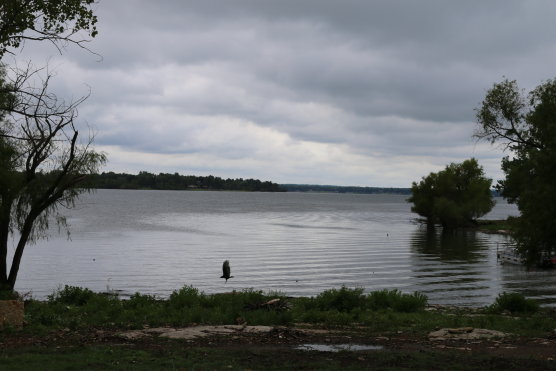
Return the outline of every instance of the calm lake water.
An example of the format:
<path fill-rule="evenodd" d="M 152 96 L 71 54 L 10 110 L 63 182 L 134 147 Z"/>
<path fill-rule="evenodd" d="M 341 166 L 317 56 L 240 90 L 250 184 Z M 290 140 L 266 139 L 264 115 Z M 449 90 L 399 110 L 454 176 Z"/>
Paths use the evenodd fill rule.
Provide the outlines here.
<path fill-rule="evenodd" d="M 397 288 L 404 292 L 422 291 L 432 303 L 476 306 L 490 304 L 501 291 L 516 291 L 556 306 L 556 275 L 553 271 L 530 270 L 497 262 L 496 255 L 497 244 L 506 241 L 504 236 L 473 232 L 443 233 L 439 230 L 431 231 L 419 223 L 405 200 L 407 196 L 339 194 L 100 190 L 96 193 L 83 195 L 76 209 L 67 211 L 71 232 L 71 241 L 61 234 L 28 247 L 24 255 L 16 289 L 21 292 L 31 292 L 34 298 L 43 298 L 61 285 L 77 285 L 97 291 L 117 290 L 124 296 L 139 292 L 164 297 L 185 285 L 191 285 L 207 293 L 252 288 L 265 291 L 279 291 L 292 296 L 315 295 L 328 288 L 363 287 L 366 291 Z M 517 214 L 516 208 L 500 199 L 488 218 L 501 218 Z M 220 278 L 222 261 L 230 260 L 233 278 L 226 284 Z"/>

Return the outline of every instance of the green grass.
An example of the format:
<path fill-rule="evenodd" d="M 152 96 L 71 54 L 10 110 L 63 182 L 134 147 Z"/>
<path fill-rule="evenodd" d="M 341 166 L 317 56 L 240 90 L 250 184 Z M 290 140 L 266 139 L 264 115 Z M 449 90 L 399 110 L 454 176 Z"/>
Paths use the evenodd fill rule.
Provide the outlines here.
<path fill-rule="evenodd" d="M 298 298 L 294 302 L 293 316 L 297 322 L 320 323 L 331 326 L 340 326 L 364 322 L 384 312 L 397 314 L 424 312 L 427 301 L 427 297 L 419 293 L 409 294 L 403 293 L 398 290 L 380 290 L 364 295 L 362 287 L 351 289 L 344 286 L 342 288 L 326 290 L 315 297 L 307 298 Z"/>
<path fill-rule="evenodd" d="M 6 370 L 129 370 L 165 370 L 188 369 L 220 369 L 224 368 L 240 369 L 241 359 L 237 360 L 222 352 L 202 348 L 181 351 L 171 344 L 166 344 L 167 349 L 157 351 L 150 349 L 132 349 L 123 347 L 98 345 L 94 346 L 84 346 L 80 347 L 74 346 L 57 349 L 43 349 L 8 351 L 1 352 L 0 363 Z M 206 356 L 210 350 L 211 357 Z"/>
<path fill-rule="evenodd" d="M 357 288 L 351 289 L 344 286 L 339 289 L 331 289 L 323 292 L 315 297 L 307 298 L 301 298 L 296 301 L 298 307 L 300 307 L 304 310 L 335 311 L 347 313 L 351 313 L 355 311 L 366 310 L 374 311 L 384 309 L 390 309 L 402 312 L 416 312 L 424 309 L 427 302 L 427 297 L 419 293 L 409 294 L 405 294 L 398 290 L 386 290 L 374 291 L 364 296 L 362 288 Z"/>
<path fill-rule="evenodd" d="M 254 290 L 248 290 L 208 295 L 190 286 L 186 286 L 172 293 L 168 299 L 162 300 L 151 295 L 135 294 L 125 300 L 113 296 L 95 293 L 87 289 L 67 286 L 49 296 L 47 301 L 28 300 L 25 307 L 25 332 L 40 333 L 55 329 L 79 330 L 93 328 L 130 329 L 165 326 L 181 327 L 196 324 L 233 324 L 246 322 L 251 325 L 282 325 L 289 326 L 299 323 L 308 323 L 320 326 L 335 327 L 359 325 L 365 326 L 369 332 L 380 333 L 401 331 L 424 335 L 438 327 L 478 327 L 525 335 L 542 336 L 556 328 L 556 315 L 554 310 L 539 308 L 538 304 L 517 294 L 501 294 L 492 305 L 477 313 L 462 309 L 453 309 L 449 314 L 425 310 L 427 297 L 419 293 L 408 294 L 395 290 L 383 290 L 364 294 L 362 288 L 351 288 L 329 289 L 314 297 L 286 298 L 280 293 L 265 293 Z M 276 297 L 290 303 L 288 310 L 251 309 Z M 504 315 L 510 311 L 512 316 Z"/>
<path fill-rule="evenodd" d="M 367 300 L 368 302 L 368 308 L 373 310 L 390 309 L 399 312 L 408 313 L 422 311 L 426 306 L 428 299 L 426 296 L 418 292 L 411 294 L 402 293 L 398 290 L 381 290 L 379 291 L 371 292 L 368 296 Z"/>
<path fill-rule="evenodd" d="M 221 370 L 354 370 L 366 369 L 397 370 L 415 369 L 420 370 L 472 370 L 495 369 L 513 370 L 532 369 L 549 369 L 553 366 L 551 362 L 525 358 L 504 358 L 458 351 L 437 352 L 424 350 L 419 352 L 403 351 L 375 351 L 371 353 L 361 353 L 343 352 L 335 353 L 298 351 L 292 348 L 260 347 L 184 347 L 181 342 L 162 342 L 155 347 L 126 347 L 110 345 L 72 346 L 57 348 L 35 348 L 11 350 L 0 350 L 0 364 L 3 369 L 16 371 L 21 370 Z"/>
<path fill-rule="evenodd" d="M 94 293 L 88 289 L 66 286 L 48 297 L 48 301 L 44 302 L 30 300 L 26 307 L 26 319 L 29 326 L 77 329 L 92 326 L 106 326 L 120 328 L 141 327 L 145 325 L 154 326 L 182 326 L 194 323 L 203 324 L 226 324 L 235 323 L 240 318 L 252 324 L 269 325 L 286 325 L 301 321 L 306 322 L 320 322 L 333 325 L 341 325 L 356 321 L 366 312 L 387 309 L 400 312 L 414 312 L 423 310 L 426 303 L 426 297 L 420 294 L 405 294 L 395 290 L 383 290 L 364 295 L 361 288 L 352 289 L 345 287 L 327 290 L 315 297 L 293 299 L 293 311 L 279 311 L 260 309 L 251 311 L 249 308 L 277 297 L 285 298 L 278 293 L 264 295 L 261 291 L 249 290 L 219 294 L 207 295 L 192 287 L 186 286 L 172 293 L 167 300 L 160 300 L 153 296 L 136 293 L 127 300 L 120 300 L 118 297 Z"/>
<path fill-rule="evenodd" d="M 12 290 L 4 290 L 0 289 L 0 300 L 19 300 L 21 299 L 20 295 Z"/>
<path fill-rule="evenodd" d="M 512 293 L 504 292 L 499 294 L 495 301 L 488 309 L 491 313 L 501 313 L 505 311 L 516 314 L 517 313 L 534 313 L 538 312 L 540 307 L 538 303 L 534 300 L 525 298 L 522 294 L 518 293 Z"/>
<path fill-rule="evenodd" d="M 162 300 L 150 295 L 136 293 L 126 300 L 122 300 L 115 296 L 94 293 L 87 289 L 69 286 L 65 287 L 49 296 L 46 302 L 31 300 L 26 303 L 25 312 L 27 327 L 36 329 L 47 328 L 68 328 L 73 330 L 87 327 L 140 328 L 145 325 L 154 326 L 184 326 L 192 324 L 234 324 L 240 317 L 248 322 L 262 324 L 287 324 L 292 322 L 291 312 L 286 311 L 280 312 L 264 310 L 247 310 L 248 304 L 261 304 L 277 296 L 269 296 L 254 290 L 234 291 L 230 293 L 207 295 L 190 286 L 185 287 L 172 293 L 167 300 Z"/>
<path fill-rule="evenodd" d="M 394 350 L 373 352 L 369 354 L 301 352 L 288 345 L 243 344 L 237 345 L 233 342 L 204 345 L 154 338 L 148 342 L 122 344 L 118 341 L 103 343 L 93 341 L 82 345 L 81 339 L 96 333 L 96 329 L 109 329 L 114 330 L 160 326 L 185 326 L 193 324 L 235 324 L 239 316 L 249 324 L 298 326 L 308 323 L 312 326 L 341 328 L 368 339 L 378 335 L 396 335 L 400 333 L 426 339 L 427 333 L 438 328 L 471 327 L 492 329 L 523 336 L 540 337 L 551 335 L 556 327 L 556 311 L 539 307 L 536 303 L 517 294 L 504 293 L 499 296 L 491 306 L 478 310 L 455 308 L 431 311 L 426 309 L 427 297 L 419 293 L 409 294 L 394 290 L 382 290 L 365 294 L 361 288 L 342 287 L 325 291 L 314 297 L 286 298 L 280 293 L 265 293 L 253 290 L 207 295 L 195 288 L 187 286 L 175 291 L 165 301 L 150 295 L 136 294 L 125 300 L 78 287 L 66 286 L 49 296 L 47 301 L 27 300 L 25 308 L 25 326 L 23 332 L 32 339 L 50 339 L 60 333 L 65 333 L 66 338 L 57 343 L 46 340 L 34 345 L 14 347 L 0 347 L 0 369 L 15 370 L 76 370 L 229 369 L 233 370 L 314 369 L 326 370 L 385 369 L 549 369 L 550 364 L 531 359 L 504 359 L 486 355 L 444 351 L 399 352 Z M 277 297 L 290 302 L 290 310 L 251 309 L 269 300 Z M 20 335 L 16 329 L 0 331 L 0 344 Z"/>

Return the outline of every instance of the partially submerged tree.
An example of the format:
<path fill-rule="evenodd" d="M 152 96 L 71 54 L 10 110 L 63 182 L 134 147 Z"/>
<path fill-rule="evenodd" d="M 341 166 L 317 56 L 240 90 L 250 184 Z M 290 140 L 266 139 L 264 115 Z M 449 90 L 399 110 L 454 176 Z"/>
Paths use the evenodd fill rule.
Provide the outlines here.
<path fill-rule="evenodd" d="M 408 201 L 413 203 L 411 210 L 426 218 L 429 224 L 440 224 L 446 228 L 455 228 L 475 224 L 477 219 L 490 211 L 495 206 L 490 189 L 492 180 L 485 177 L 482 168 L 475 159 L 469 159 L 460 164 L 452 163 L 443 170 L 437 173 L 431 173 L 422 179 L 419 183 L 413 182 L 411 190 L 412 194 Z"/>
<path fill-rule="evenodd" d="M 98 172 L 99 167 L 105 162 L 105 156 L 90 149 L 91 139 L 87 139 L 84 143 L 79 141 L 79 134 L 76 127 L 77 107 L 83 100 L 66 104 L 48 91 L 50 76 L 46 76 L 40 87 L 30 83 L 30 79 L 34 78 L 38 72 L 27 70 L 17 75 L 18 79 L 7 84 L 4 76 L 0 82 L 1 89 L 0 94 L 0 116 L 2 120 L 0 124 L 0 289 L 13 291 L 24 249 L 27 244 L 45 235 L 50 223 L 55 222 L 63 226 L 65 221 L 59 211 L 59 207 L 71 207 L 80 193 L 87 190 L 79 186 L 86 176 Z M 8 273 L 8 247 L 12 241 L 15 249 Z"/>
<path fill-rule="evenodd" d="M 518 87 L 516 81 L 505 80 L 496 84 L 487 93 L 483 102 L 476 112 L 479 126 L 475 137 L 500 144 L 512 154 L 502 159 L 502 169 L 507 177 L 498 183 L 497 187 L 509 202 L 517 204 L 521 215 L 515 222 L 514 234 L 519 250 L 529 262 L 537 262 L 544 256 L 556 254 L 556 80 L 548 80 L 526 95 Z"/>

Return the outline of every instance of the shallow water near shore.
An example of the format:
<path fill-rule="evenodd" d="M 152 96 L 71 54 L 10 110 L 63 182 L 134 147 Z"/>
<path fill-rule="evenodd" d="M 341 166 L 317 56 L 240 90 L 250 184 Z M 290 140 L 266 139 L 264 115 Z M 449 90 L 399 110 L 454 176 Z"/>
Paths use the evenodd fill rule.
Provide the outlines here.
<path fill-rule="evenodd" d="M 473 231 L 462 231 L 451 233 L 428 229 L 417 221 L 403 195 L 367 195 L 345 194 L 100 190 L 92 194 L 83 195 L 76 208 L 67 212 L 72 240 L 56 234 L 27 248 L 24 254 L 16 290 L 30 293 L 36 298 L 44 298 L 62 284 L 87 287 L 95 291 L 115 291 L 124 296 L 137 292 L 165 297 L 185 285 L 191 285 L 207 293 L 211 293 L 252 288 L 265 291 L 279 291 L 290 296 L 311 296 L 330 288 L 361 287 L 368 291 L 384 289 L 398 289 L 404 292 L 420 291 L 427 295 L 431 303 L 469 306 L 489 305 L 501 291 L 517 291 L 548 305 L 556 305 L 556 275 L 554 271 L 530 270 L 518 266 L 502 265 L 496 259 L 497 245 L 506 242 L 506 237 Z M 493 212 L 484 218 L 499 219 L 518 214 L 516 208 L 500 199 Z M 230 260 L 233 278 L 226 283 L 220 278 L 222 261 Z"/>

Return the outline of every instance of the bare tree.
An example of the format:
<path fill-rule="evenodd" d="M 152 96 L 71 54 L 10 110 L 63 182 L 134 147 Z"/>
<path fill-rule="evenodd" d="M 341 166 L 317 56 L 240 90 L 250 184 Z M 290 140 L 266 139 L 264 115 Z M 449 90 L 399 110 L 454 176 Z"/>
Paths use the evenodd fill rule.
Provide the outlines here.
<path fill-rule="evenodd" d="M 18 273 L 24 249 L 28 243 L 46 235 L 50 222 L 55 221 L 60 225 L 65 225 L 65 220 L 59 212 L 59 207 L 72 207 L 79 194 L 87 190 L 81 186 L 86 176 L 98 172 L 99 167 L 106 162 L 104 154 L 96 152 L 91 148 L 92 134 L 85 141 L 81 141 L 77 128 L 78 106 L 88 97 L 83 97 L 67 104 L 49 90 L 49 84 L 53 75 L 46 69 L 34 69 L 30 64 L 23 69 L 13 69 L 9 80 L 4 72 L 0 77 L 0 169 L 0 290 L 13 290 Z M 13 241 L 15 249 L 9 272 L 7 257 L 9 241 Z"/>
<path fill-rule="evenodd" d="M 82 141 L 77 128 L 78 107 L 88 96 L 67 103 L 58 98 L 49 88 L 52 75 L 47 68 L 36 69 L 29 63 L 24 68 L 12 67 L 7 75 L 5 66 L 1 61 L 6 54 L 15 55 L 15 50 L 23 46 L 26 41 L 46 41 L 52 43 L 60 53 L 66 45 L 72 44 L 89 50 L 84 44 L 97 35 L 96 25 L 97 19 L 92 9 L 97 0 L 0 0 L 0 290 L 13 291 L 25 247 L 28 243 L 46 235 L 50 222 L 55 221 L 59 226 L 66 225 L 63 216 L 58 212 L 60 207 L 71 207 L 80 193 L 86 190 L 82 183 L 87 175 L 97 172 L 99 167 L 106 161 L 104 154 L 95 152 L 91 147 L 92 134 Z M 12 261 L 8 263 L 8 247 L 12 242 L 15 248 Z"/>

